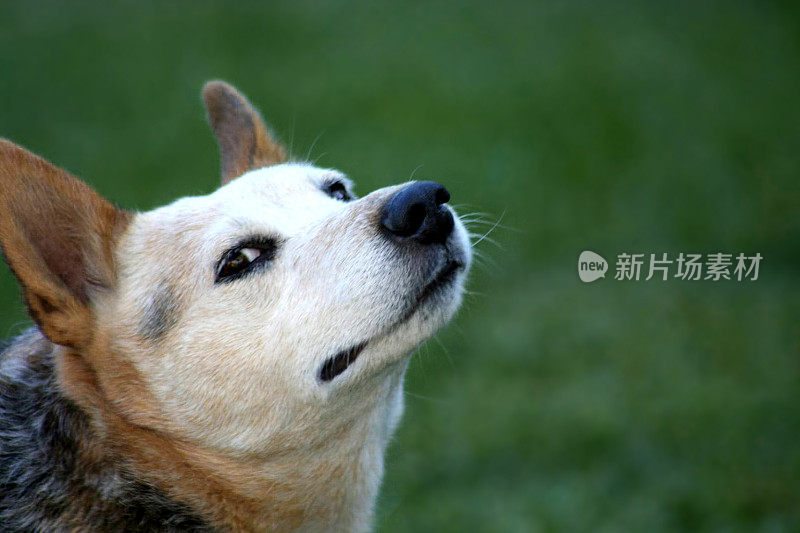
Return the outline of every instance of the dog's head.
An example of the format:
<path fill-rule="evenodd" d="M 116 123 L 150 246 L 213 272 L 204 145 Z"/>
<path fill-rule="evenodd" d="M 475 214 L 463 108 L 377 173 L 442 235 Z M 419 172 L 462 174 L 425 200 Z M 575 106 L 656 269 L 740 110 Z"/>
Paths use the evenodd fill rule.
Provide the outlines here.
<path fill-rule="evenodd" d="M 8 262 L 21 283 L 29 311 L 45 335 L 71 352 L 60 372 L 84 375 L 120 413 L 213 448 L 244 453 L 281 450 L 325 439 L 370 413 L 382 395 L 397 394 L 409 353 L 450 319 L 458 306 L 471 256 L 467 232 L 447 204 L 450 194 L 435 182 L 415 182 L 384 188 L 358 199 L 352 192 L 350 180 L 338 171 L 286 161 L 284 149 L 271 138 L 257 113 L 237 90 L 221 82 L 210 82 L 203 91 L 209 118 L 220 145 L 223 186 L 208 196 L 186 198 L 146 213 L 130 213 L 116 209 L 78 180 L 9 142 L 0 141 L 0 240 Z"/>

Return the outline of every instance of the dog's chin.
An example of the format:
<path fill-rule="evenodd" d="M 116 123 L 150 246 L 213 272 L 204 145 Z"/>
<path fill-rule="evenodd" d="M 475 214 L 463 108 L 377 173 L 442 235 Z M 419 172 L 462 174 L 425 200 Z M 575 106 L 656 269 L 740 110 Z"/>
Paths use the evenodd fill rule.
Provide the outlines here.
<path fill-rule="evenodd" d="M 343 350 L 329 356 L 318 370 L 318 379 L 323 382 L 335 381 L 338 376 L 354 366 L 359 367 L 357 373 L 375 373 L 406 357 L 423 342 L 429 339 L 454 316 L 461 303 L 465 279 L 471 263 L 471 251 L 466 229 L 457 221 L 453 234 L 445 245 L 432 250 L 427 259 L 430 263 L 426 277 L 420 280 L 397 305 L 384 324 Z"/>
<path fill-rule="evenodd" d="M 430 323 L 436 329 L 450 319 L 460 303 L 463 283 L 463 275 L 467 267 L 463 260 L 451 257 L 447 257 L 436 271 L 431 280 L 424 284 L 419 292 L 410 297 L 404 309 L 397 320 L 389 329 L 396 329 L 408 322 L 417 322 L 421 325 Z"/>
<path fill-rule="evenodd" d="M 429 269 L 429 273 L 398 305 L 393 317 L 386 322 L 378 336 L 385 338 L 396 338 L 398 344 L 407 344 L 402 340 L 406 338 L 413 348 L 434 334 L 452 318 L 461 303 L 464 282 L 471 260 L 468 246 L 456 241 L 438 250 L 433 267 Z"/>
<path fill-rule="evenodd" d="M 461 302 L 464 280 L 468 266 L 468 259 L 448 252 L 427 282 L 410 295 L 394 319 L 387 323 L 379 333 L 331 356 L 324 362 L 318 373 L 320 381 L 329 383 L 347 370 L 366 352 L 380 353 L 384 364 L 405 356 L 415 349 L 418 345 L 430 338 L 453 317 Z"/>

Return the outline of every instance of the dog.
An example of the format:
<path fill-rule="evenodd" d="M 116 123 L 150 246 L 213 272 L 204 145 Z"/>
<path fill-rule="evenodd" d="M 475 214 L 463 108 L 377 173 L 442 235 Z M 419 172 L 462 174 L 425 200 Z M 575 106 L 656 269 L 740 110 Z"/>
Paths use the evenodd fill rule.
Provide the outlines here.
<path fill-rule="evenodd" d="M 357 199 L 349 179 L 340 172 L 290 160 L 248 99 L 226 82 L 211 81 L 202 90 L 208 118 L 219 145 L 222 186 L 211 195 L 185 198 L 152 211 L 136 213 L 116 208 L 80 180 L 11 142 L 0 140 L 0 244 L 36 326 L 7 345 L 0 356 L 0 528 L 4 531 L 369 531 L 382 476 L 384 452 L 403 411 L 403 379 L 412 352 L 451 319 L 459 306 L 472 257 L 468 233 L 450 205 L 448 191 L 439 183 L 419 181 L 383 188 Z"/>

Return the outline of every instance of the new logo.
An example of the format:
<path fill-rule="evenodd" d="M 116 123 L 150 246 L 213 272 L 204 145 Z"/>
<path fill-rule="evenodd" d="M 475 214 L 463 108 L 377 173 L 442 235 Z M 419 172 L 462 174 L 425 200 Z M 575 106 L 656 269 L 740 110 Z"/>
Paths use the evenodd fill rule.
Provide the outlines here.
<path fill-rule="evenodd" d="M 592 282 L 600 278 L 604 278 L 605 274 L 608 269 L 608 263 L 603 257 L 591 251 L 586 250 L 581 253 L 578 260 L 578 274 L 581 280 L 587 283 Z"/>

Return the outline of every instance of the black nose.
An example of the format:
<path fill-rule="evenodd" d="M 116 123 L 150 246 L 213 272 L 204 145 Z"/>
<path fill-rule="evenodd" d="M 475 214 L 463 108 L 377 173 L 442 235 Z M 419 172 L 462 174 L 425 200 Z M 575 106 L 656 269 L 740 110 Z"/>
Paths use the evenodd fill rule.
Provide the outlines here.
<path fill-rule="evenodd" d="M 413 183 L 397 192 L 388 200 L 383 209 L 381 221 L 382 226 L 396 236 L 401 238 L 414 240 L 424 244 L 444 243 L 452 231 L 454 222 L 451 211 L 443 205 L 450 200 L 450 194 L 441 184 L 426 181 Z"/>

